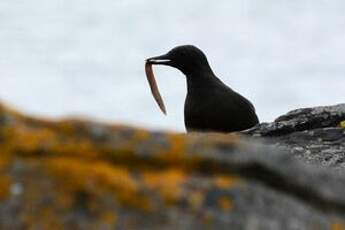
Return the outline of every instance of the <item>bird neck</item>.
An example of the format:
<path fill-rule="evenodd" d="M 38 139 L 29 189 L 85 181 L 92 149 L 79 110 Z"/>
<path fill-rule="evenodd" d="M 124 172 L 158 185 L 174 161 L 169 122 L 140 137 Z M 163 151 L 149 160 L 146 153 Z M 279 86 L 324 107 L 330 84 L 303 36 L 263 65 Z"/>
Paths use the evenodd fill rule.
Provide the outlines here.
<path fill-rule="evenodd" d="M 196 71 L 190 74 L 186 75 L 187 83 L 187 87 L 188 93 L 189 93 L 195 90 L 207 89 L 208 88 L 213 84 L 213 82 L 217 81 L 217 77 L 216 77 L 210 67 L 209 69 L 207 69 Z"/>

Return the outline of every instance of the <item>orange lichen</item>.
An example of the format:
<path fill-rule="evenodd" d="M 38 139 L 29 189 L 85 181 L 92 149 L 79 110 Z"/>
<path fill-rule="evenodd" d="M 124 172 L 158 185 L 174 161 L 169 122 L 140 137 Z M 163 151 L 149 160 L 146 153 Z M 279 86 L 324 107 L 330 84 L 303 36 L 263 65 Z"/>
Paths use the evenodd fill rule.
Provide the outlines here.
<path fill-rule="evenodd" d="M 192 192 L 190 195 L 188 200 L 190 205 L 192 209 L 199 210 L 202 205 L 205 198 L 205 193 L 201 191 L 197 190 L 197 191 Z"/>
<path fill-rule="evenodd" d="M 5 119 L 0 120 L 0 173 L 19 173 L 14 175 L 22 191 L 18 194 L 22 200 L 21 219 L 29 227 L 45 229 L 62 229 L 66 226 L 63 222 L 68 215 L 77 213 L 91 218 L 88 229 L 113 228 L 122 214 L 115 215 L 123 208 L 147 213 L 164 208 L 183 204 L 195 211 L 201 210 L 207 191 L 204 184 L 199 186 L 197 182 L 200 176 L 207 185 L 219 189 L 229 189 L 238 182 L 237 178 L 213 167 L 208 168 L 210 175 L 205 175 L 203 169 L 208 159 L 203 157 L 203 152 L 212 152 L 213 149 L 237 143 L 238 137 L 233 135 L 205 134 L 194 134 L 152 133 L 146 130 L 116 125 L 107 125 L 78 120 L 51 121 L 27 117 L 16 112 L 9 111 L 0 105 L 0 113 Z M 8 177 L 0 176 L 0 198 L 4 199 L 9 195 L 11 183 Z M 218 206 L 224 210 L 229 210 L 233 207 L 230 199 L 221 198 Z M 20 170 L 16 172 L 10 171 L 13 161 Z M 27 176 L 26 171 L 32 174 Z"/>
<path fill-rule="evenodd" d="M 1 170 L 5 169 L 8 165 L 10 160 L 6 157 L 2 157 L 1 159 L 0 157 L 0 173 L 1 171 Z"/>
<path fill-rule="evenodd" d="M 88 184 L 88 181 L 83 180 L 90 180 L 90 183 L 95 182 L 109 185 L 113 187 L 126 187 L 127 190 L 131 192 L 135 191 L 137 187 L 135 181 L 130 177 L 128 169 L 121 167 L 113 167 L 105 162 L 84 162 L 77 159 L 59 158 L 55 158 L 46 161 L 48 169 L 56 173 L 57 176 L 63 176 L 69 182 L 74 184 L 77 183 Z M 78 177 L 82 180 L 75 181 L 73 180 Z"/>
<path fill-rule="evenodd" d="M 22 216 L 22 220 L 25 225 L 28 226 L 36 226 L 32 228 L 27 228 L 30 229 L 44 229 L 59 230 L 63 230 L 64 228 L 63 224 L 60 221 L 58 217 L 57 219 L 56 212 L 53 207 L 43 207 L 38 210 L 37 209 L 37 213 L 27 212 Z"/>
<path fill-rule="evenodd" d="M 175 169 L 168 169 L 168 170 L 156 172 L 157 171 L 147 171 L 142 173 L 143 181 L 145 186 L 154 191 L 158 191 L 164 200 L 168 203 L 173 203 L 177 201 L 181 197 L 182 193 L 181 189 L 183 184 L 187 179 L 185 172 Z"/>
<path fill-rule="evenodd" d="M 4 104 L 2 101 L 0 104 L 0 114 L 6 114 L 11 117 L 22 117 L 20 118 L 24 117 L 19 113 L 16 110 L 16 109 L 7 104 Z"/>
<path fill-rule="evenodd" d="M 233 176 L 223 175 L 219 175 L 214 178 L 214 182 L 215 186 L 221 189 L 231 188 L 239 182 L 239 178 Z"/>
<path fill-rule="evenodd" d="M 15 131 L 11 134 L 16 136 L 15 137 L 16 143 L 17 148 L 19 148 L 25 152 L 31 152 L 37 150 L 38 147 L 42 147 L 42 148 L 46 145 L 50 145 L 51 141 L 55 139 L 54 138 L 55 134 L 50 130 L 46 129 L 35 130 L 24 127 L 23 128 L 14 130 Z"/>
<path fill-rule="evenodd" d="M 138 185 L 135 179 L 130 174 L 129 170 L 125 167 L 115 167 L 105 162 L 100 161 L 92 162 L 83 162 L 78 159 L 56 158 L 47 160 L 46 165 L 47 168 L 59 181 L 63 185 L 61 188 L 71 193 L 83 191 L 96 195 L 100 195 L 104 192 L 108 191 L 114 194 L 119 201 L 126 204 L 128 206 L 135 206 L 136 208 L 140 208 L 148 210 L 150 209 L 150 201 L 145 197 L 141 196 L 138 190 Z"/>
<path fill-rule="evenodd" d="M 162 147 L 155 150 L 159 153 L 157 157 L 158 159 L 159 160 L 164 162 L 173 163 L 181 162 L 181 161 L 183 157 L 185 153 L 186 155 L 186 148 L 187 144 L 186 142 L 185 135 L 167 135 L 168 145 L 169 146 Z"/>
<path fill-rule="evenodd" d="M 57 130 L 52 129 L 51 124 L 45 127 L 35 126 L 34 128 L 19 122 L 13 127 L 2 127 L 0 131 L 6 141 L 0 144 L 2 151 L 8 154 L 18 153 L 23 156 L 37 155 L 43 153 L 51 155 L 54 154 L 58 155 L 67 154 L 86 157 L 97 157 L 94 144 L 86 138 L 79 138 L 72 135 L 69 139 L 64 138 L 63 134 Z M 61 122 L 62 126 L 64 126 L 66 122 Z"/>
<path fill-rule="evenodd" d="M 229 211 L 233 208 L 234 204 L 233 206 L 233 201 L 228 197 L 222 197 L 218 199 L 217 202 L 218 206 L 224 211 Z"/>
<path fill-rule="evenodd" d="M 240 136 L 236 134 L 232 133 L 228 134 L 216 133 L 207 133 L 206 136 L 203 132 L 202 134 L 195 134 L 199 137 L 197 138 L 205 141 L 202 142 L 207 143 L 223 144 L 228 145 L 237 144 L 240 139 Z"/>
<path fill-rule="evenodd" d="M 335 222 L 331 224 L 330 230 L 345 230 L 345 223 L 341 222 Z"/>
<path fill-rule="evenodd" d="M 4 199 L 8 198 L 8 197 L 10 193 L 11 180 L 9 176 L 3 175 L 1 175 L 0 178 L 0 200 L 4 200 Z"/>
<path fill-rule="evenodd" d="M 0 132 L 4 140 L 0 145 L 2 152 L 8 154 L 19 154 L 22 156 L 73 156 L 94 159 L 102 159 L 134 165 L 142 164 L 142 159 L 138 154 L 143 148 L 146 152 L 146 145 L 156 138 L 155 134 L 142 129 L 137 129 L 121 126 L 108 126 L 100 124 L 77 120 L 52 121 L 37 119 L 26 117 L 16 113 L 8 113 L 5 108 L 2 112 L 8 116 L 13 116 L 15 121 L 0 127 Z M 192 170 L 202 161 L 201 157 L 192 156 L 194 152 L 211 150 L 218 145 L 230 145 L 237 143 L 238 137 L 234 135 L 210 134 L 191 134 L 193 135 L 161 133 L 164 139 L 163 144 L 158 141 L 153 143 L 153 148 L 149 146 L 150 156 L 148 160 L 156 166 L 167 165 L 172 165 L 175 167 L 181 167 L 185 169 Z M 94 127 L 104 130 L 113 141 L 99 141 L 94 137 L 92 131 Z"/>
<path fill-rule="evenodd" d="M 99 217 L 99 219 L 101 219 L 103 223 L 106 223 L 110 225 L 115 225 L 117 220 L 117 215 L 115 213 L 111 212 L 106 212 L 102 213 Z"/>

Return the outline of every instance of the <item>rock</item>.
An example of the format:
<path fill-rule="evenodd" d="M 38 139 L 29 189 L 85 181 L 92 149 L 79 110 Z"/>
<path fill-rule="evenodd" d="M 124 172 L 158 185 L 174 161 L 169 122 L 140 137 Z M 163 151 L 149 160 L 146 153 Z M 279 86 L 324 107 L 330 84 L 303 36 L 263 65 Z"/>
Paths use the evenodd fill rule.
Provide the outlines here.
<path fill-rule="evenodd" d="M 344 123 L 345 119 L 345 104 L 338 104 L 340 105 L 300 109 L 290 112 L 285 115 L 280 117 L 271 123 L 264 123 L 257 126 L 250 130 L 243 132 L 258 138 L 267 142 L 286 149 L 289 151 L 295 156 L 309 163 L 337 168 L 345 168 L 345 127 Z"/>
<path fill-rule="evenodd" d="M 336 171 L 331 168 L 306 163 L 298 159 L 288 150 L 279 149 L 254 141 L 262 138 L 252 138 L 239 134 L 182 134 L 155 132 L 118 125 L 107 125 L 89 121 L 75 120 L 53 121 L 29 117 L 0 105 L 0 229 L 246 229 L 250 230 L 263 229 L 345 229 L 345 175 L 341 169 Z M 282 138 L 304 130 L 276 136 L 270 135 L 276 143 L 284 143 Z M 259 127 L 246 133 L 261 135 Z M 337 131 L 327 139 L 339 140 Z M 320 127 L 313 126 L 313 130 L 326 129 L 327 125 Z M 335 125 L 337 120 L 328 124 Z M 313 119 L 313 115 L 306 120 Z"/>

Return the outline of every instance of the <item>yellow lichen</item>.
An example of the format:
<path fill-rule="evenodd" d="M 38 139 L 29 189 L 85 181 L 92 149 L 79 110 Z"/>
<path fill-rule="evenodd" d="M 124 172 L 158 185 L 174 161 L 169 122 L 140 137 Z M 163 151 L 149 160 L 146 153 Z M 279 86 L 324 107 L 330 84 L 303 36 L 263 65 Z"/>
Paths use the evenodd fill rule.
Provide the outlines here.
<path fill-rule="evenodd" d="M 345 121 L 341 121 L 343 122 L 340 122 L 339 126 L 345 129 Z"/>

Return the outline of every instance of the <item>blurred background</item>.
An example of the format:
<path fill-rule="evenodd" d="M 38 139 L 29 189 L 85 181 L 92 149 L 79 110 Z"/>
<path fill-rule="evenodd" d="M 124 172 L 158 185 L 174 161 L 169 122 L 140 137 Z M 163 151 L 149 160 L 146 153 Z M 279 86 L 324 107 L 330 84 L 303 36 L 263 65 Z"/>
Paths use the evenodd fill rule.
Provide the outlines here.
<path fill-rule="evenodd" d="M 36 115 L 58 118 L 72 115 L 95 118 L 101 121 L 126 123 L 151 128 L 184 131 L 183 114 L 183 107 L 186 90 L 185 77 L 177 70 L 167 67 L 154 67 L 155 74 L 168 111 L 168 116 L 162 115 L 152 97 L 144 73 L 144 60 L 148 57 L 165 53 L 176 45 L 187 44 L 194 44 L 205 52 L 214 71 L 224 82 L 252 101 L 256 108 L 261 121 L 270 121 L 288 111 L 296 108 L 340 103 L 345 101 L 344 89 L 345 85 L 345 2 L 341 0 L 294 0 L 290 1 L 264 0 L 173 1 L 103 0 L 92 1 L 82 0 L 37 0 L 33 1 L 15 0 L 1 0 L 0 8 L 0 99 L 26 112 Z"/>

